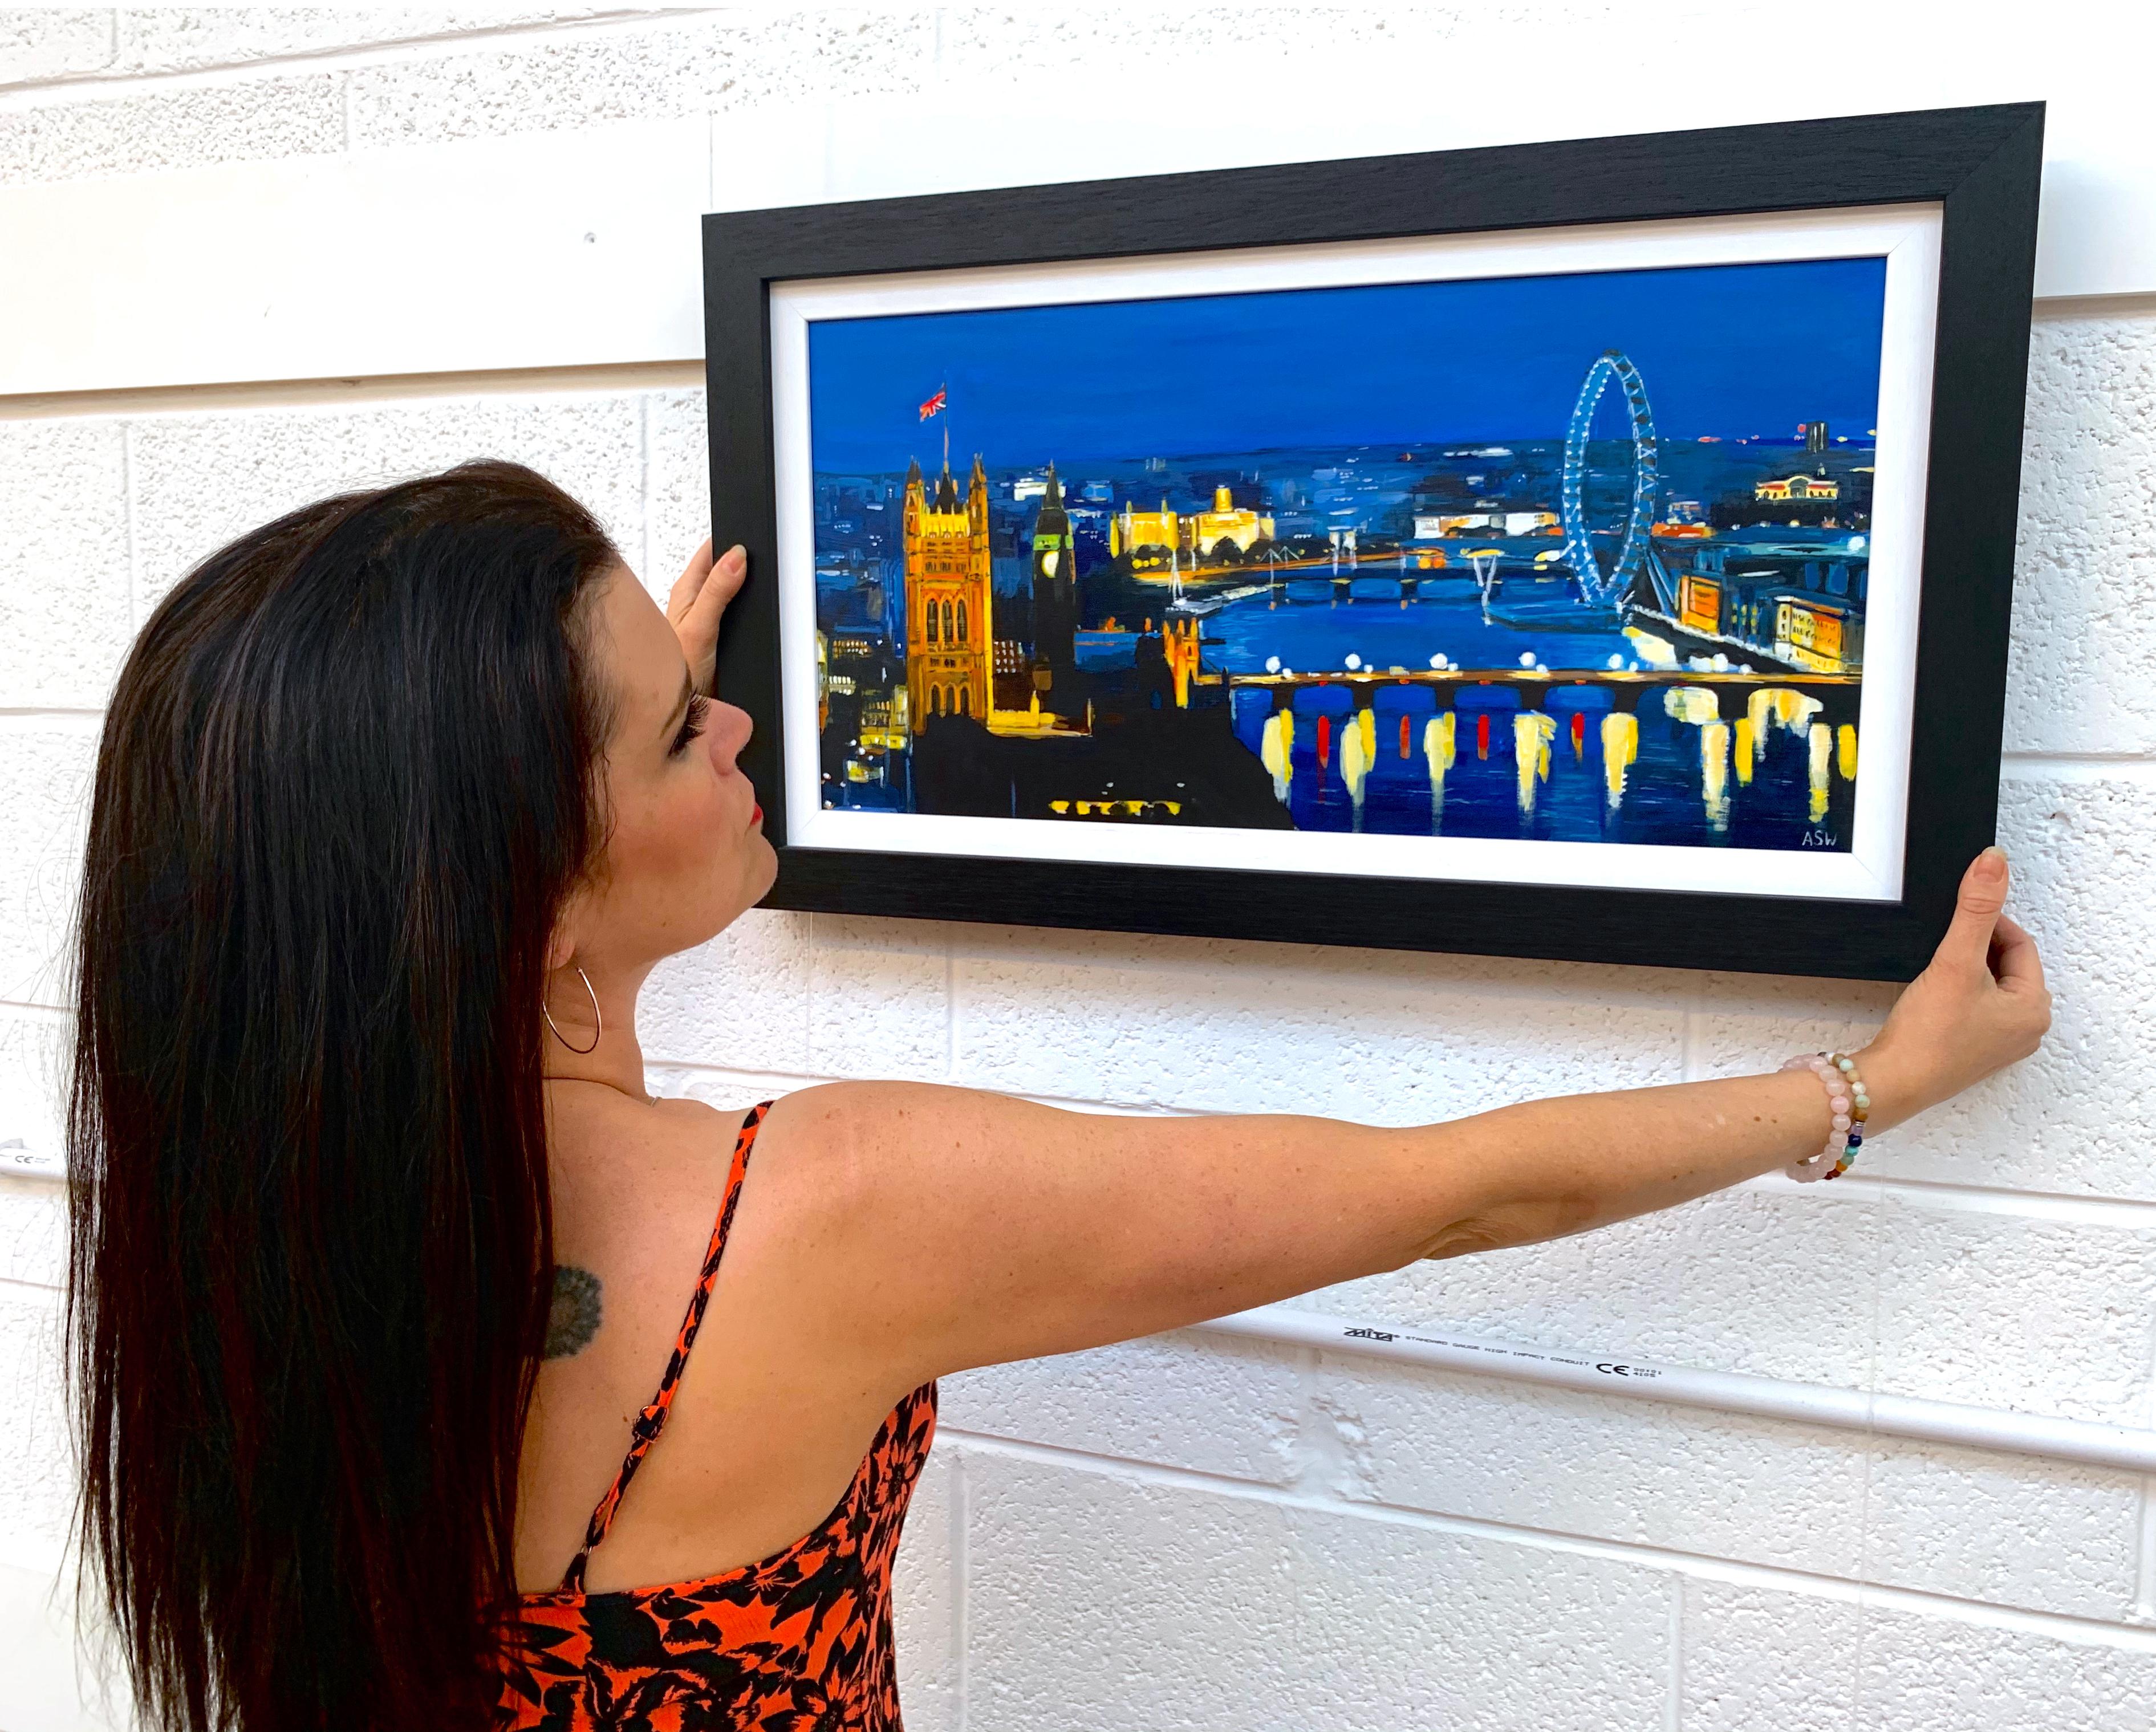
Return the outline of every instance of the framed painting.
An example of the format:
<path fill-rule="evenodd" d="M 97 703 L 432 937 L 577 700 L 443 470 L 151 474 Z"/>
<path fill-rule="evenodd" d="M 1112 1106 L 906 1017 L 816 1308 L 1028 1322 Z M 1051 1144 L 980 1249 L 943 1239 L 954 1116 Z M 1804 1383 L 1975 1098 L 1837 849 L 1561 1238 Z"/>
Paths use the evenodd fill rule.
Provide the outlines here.
<path fill-rule="evenodd" d="M 1913 974 L 1944 927 L 1961 868 L 1994 834 L 2043 111 L 2016 105 L 712 214 L 704 231 L 714 528 L 752 556 L 721 653 L 720 687 L 757 725 L 745 756 L 781 863 L 773 906 L 1890 979 Z"/>

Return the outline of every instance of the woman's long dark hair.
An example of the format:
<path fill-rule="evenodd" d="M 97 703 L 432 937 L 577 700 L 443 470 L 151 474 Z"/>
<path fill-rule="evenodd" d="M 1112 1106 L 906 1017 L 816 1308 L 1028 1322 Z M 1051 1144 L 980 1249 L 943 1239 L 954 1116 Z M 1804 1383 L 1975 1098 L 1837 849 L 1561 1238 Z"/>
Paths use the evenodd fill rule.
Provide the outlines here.
<path fill-rule="evenodd" d="M 207 558 L 156 611 L 128 657 L 103 731 L 83 883 L 69 1156 L 73 1207 L 69 1304 L 85 1480 L 80 1538 L 125 1650 L 146 1724 L 260 1732 L 483 1726 L 491 1712 L 492 1622 L 512 1594 L 517 1453 L 545 1330 L 552 1246 L 541 1068 L 546 945 L 562 903 L 596 860 L 606 704 L 583 658 L 593 581 L 619 560 L 599 523 L 551 482 L 516 464 L 485 463 L 296 510 Z"/>

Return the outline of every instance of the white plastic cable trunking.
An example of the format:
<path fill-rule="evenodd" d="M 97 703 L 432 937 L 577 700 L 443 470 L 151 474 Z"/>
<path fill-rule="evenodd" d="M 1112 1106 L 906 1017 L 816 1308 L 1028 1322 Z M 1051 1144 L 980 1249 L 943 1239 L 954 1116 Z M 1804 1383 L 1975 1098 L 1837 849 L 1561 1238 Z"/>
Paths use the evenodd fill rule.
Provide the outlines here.
<path fill-rule="evenodd" d="M 1206 1330 L 1336 1353 L 1643 1400 L 1675 1403 L 1936 1442 L 2028 1454 L 2138 1473 L 2156 1472 L 2156 1431 L 1753 1376 L 1658 1365 L 1614 1354 L 1534 1347 L 1440 1335 L 1405 1325 L 1365 1322 L 1273 1304 L 1199 1325 Z"/>
<path fill-rule="evenodd" d="M 1647 1401 L 1678 1404 L 1934 1442 L 2026 1454 L 2136 1473 L 2156 1473 L 2156 1431 L 1754 1376 L 1658 1365 L 1614 1354 L 1528 1346 L 1432 1333 L 1409 1326 L 1344 1319 L 1286 1306 L 1272 1304 L 1198 1325 L 1205 1331 L 1344 1355 Z M 64 1180 L 59 1158 L 12 1140 L 0 1145 L 0 1175 Z"/>

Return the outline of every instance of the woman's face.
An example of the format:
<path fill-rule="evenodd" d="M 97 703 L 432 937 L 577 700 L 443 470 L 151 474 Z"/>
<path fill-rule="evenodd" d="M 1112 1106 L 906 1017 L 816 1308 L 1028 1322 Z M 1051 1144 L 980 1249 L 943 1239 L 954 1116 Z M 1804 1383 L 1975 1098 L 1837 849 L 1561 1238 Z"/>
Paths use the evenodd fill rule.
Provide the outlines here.
<path fill-rule="evenodd" d="M 756 792 L 735 761 L 752 730 L 747 714 L 735 706 L 692 694 L 683 653 L 671 626 L 631 572 L 618 568 L 590 600 L 588 656 L 615 711 L 603 766 L 607 839 L 599 872 L 572 900 L 559 934 L 573 945 L 573 960 L 593 973 L 639 974 L 660 958 L 707 940 L 762 896 L 776 876 L 776 853 L 762 835 Z"/>

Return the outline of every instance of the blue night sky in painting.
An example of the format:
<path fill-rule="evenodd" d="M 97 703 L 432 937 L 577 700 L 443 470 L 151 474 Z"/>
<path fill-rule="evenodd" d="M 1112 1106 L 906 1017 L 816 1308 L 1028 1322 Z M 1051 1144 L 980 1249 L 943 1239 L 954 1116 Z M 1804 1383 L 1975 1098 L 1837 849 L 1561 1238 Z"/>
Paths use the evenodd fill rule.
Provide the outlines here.
<path fill-rule="evenodd" d="M 927 451 L 917 405 L 947 383 L 953 455 L 979 450 L 1076 462 L 1157 454 L 1358 443 L 1514 439 L 1561 435 L 1588 359 L 1609 347 L 1626 351 L 1647 385 L 1663 437 L 1788 435 L 1799 418 L 1861 432 L 1876 417 L 1885 261 L 1871 258 L 1329 289 L 818 321 L 810 331 L 814 467 L 820 471 L 892 472 Z"/>

